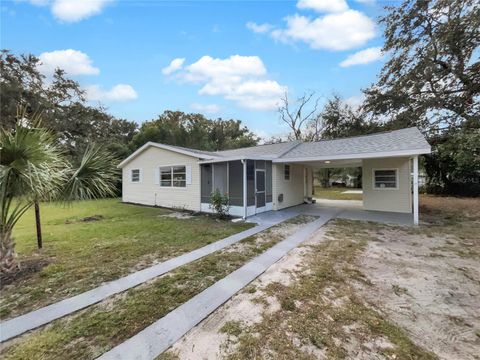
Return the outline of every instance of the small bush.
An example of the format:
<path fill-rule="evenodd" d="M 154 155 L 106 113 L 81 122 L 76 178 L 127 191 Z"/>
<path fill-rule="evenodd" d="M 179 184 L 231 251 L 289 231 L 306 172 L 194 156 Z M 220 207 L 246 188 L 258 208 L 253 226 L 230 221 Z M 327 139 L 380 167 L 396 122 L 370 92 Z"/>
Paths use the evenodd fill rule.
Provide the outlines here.
<path fill-rule="evenodd" d="M 229 199 L 227 194 L 223 194 L 217 189 L 211 194 L 210 203 L 210 207 L 220 218 L 224 219 L 228 217 L 229 207 Z"/>

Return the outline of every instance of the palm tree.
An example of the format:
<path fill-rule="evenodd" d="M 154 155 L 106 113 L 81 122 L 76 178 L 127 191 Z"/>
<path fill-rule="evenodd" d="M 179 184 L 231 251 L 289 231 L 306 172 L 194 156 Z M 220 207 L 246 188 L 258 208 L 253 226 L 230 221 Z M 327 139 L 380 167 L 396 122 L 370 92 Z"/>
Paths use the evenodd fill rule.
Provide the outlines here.
<path fill-rule="evenodd" d="M 41 248 L 40 201 L 60 200 L 65 201 L 113 196 L 118 175 L 115 165 L 116 161 L 113 156 L 100 147 L 92 146 L 88 147 L 76 168 L 69 160 L 54 133 L 40 127 L 41 119 L 37 113 L 28 119 L 24 110 L 13 130 L 0 129 L 0 271 L 13 271 L 17 268 L 12 231 L 17 222 L 31 206 L 35 204 L 35 210 L 37 230 L 37 242 Z"/>

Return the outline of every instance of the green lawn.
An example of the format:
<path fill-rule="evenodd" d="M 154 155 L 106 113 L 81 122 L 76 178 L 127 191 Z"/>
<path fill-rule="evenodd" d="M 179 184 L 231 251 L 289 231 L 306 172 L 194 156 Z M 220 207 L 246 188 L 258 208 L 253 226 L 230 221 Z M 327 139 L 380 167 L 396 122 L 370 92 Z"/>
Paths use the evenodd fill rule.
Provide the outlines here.
<path fill-rule="evenodd" d="M 316 185 L 314 197 L 318 199 L 342 200 L 362 200 L 362 194 L 344 194 L 343 192 L 350 190 L 360 190 L 362 189 L 342 188 L 335 188 L 337 187 L 325 188 L 317 186 Z"/>
<path fill-rule="evenodd" d="M 26 213 L 14 230 L 14 237 L 19 260 L 24 268 L 34 263 L 49 262 L 41 271 L 35 272 L 16 280 L 12 284 L 3 286 L 0 304 L 0 314 L 2 318 L 13 317 L 56 301 L 77 294 L 134 271 L 202 246 L 253 226 L 245 223 L 235 224 L 201 215 L 186 219 L 179 219 L 161 216 L 172 212 L 169 210 L 121 203 L 119 199 L 109 199 L 71 203 L 68 207 L 58 204 L 42 204 L 41 209 L 44 243 L 43 250 L 37 250 L 33 210 Z M 100 214 L 101 220 L 86 222 L 81 219 Z"/>

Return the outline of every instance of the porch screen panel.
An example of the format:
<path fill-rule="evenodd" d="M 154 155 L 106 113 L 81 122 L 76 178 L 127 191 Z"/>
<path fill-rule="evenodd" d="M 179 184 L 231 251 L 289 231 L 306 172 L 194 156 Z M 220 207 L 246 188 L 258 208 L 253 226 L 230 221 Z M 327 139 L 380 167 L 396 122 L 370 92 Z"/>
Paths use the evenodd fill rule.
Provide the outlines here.
<path fill-rule="evenodd" d="M 271 203 L 272 201 L 272 162 L 270 161 L 266 161 L 266 201 L 267 203 Z"/>
<path fill-rule="evenodd" d="M 243 206 L 243 164 L 239 161 L 233 161 L 229 163 L 229 198 L 231 206 Z"/>
<path fill-rule="evenodd" d="M 205 165 L 201 165 L 201 202 L 204 203 L 210 203 L 210 199 L 212 191 L 212 166 L 209 164 L 203 164 Z"/>
<path fill-rule="evenodd" d="M 256 204 L 255 199 L 255 161 L 253 160 L 247 160 L 247 206 L 253 206 Z"/>
<path fill-rule="evenodd" d="M 265 161 L 263 160 L 257 160 L 255 161 L 256 165 L 256 169 L 265 169 Z"/>
<path fill-rule="evenodd" d="M 213 186 L 214 190 L 218 189 L 222 195 L 228 193 L 228 188 L 227 167 L 227 163 L 225 162 L 223 163 L 217 163 L 213 164 L 213 181 L 214 179 Z"/>

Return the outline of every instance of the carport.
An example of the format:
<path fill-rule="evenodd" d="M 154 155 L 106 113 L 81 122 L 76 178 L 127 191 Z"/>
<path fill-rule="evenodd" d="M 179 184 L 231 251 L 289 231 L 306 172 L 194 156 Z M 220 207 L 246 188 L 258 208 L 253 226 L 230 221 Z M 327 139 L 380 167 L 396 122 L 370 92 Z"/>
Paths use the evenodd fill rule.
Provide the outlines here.
<path fill-rule="evenodd" d="M 313 182 L 313 173 L 316 169 L 327 168 L 337 168 L 360 167 L 362 171 L 363 209 L 367 211 L 386 212 L 405 214 L 411 214 L 413 223 L 418 224 L 419 218 L 418 159 L 419 155 L 430 153 L 430 146 L 417 128 L 411 128 L 392 132 L 340 139 L 307 143 L 302 143 L 281 157 L 273 160 L 273 165 L 297 165 L 305 168 L 305 192 L 307 196 L 312 196 Z"/>

